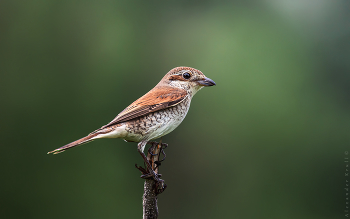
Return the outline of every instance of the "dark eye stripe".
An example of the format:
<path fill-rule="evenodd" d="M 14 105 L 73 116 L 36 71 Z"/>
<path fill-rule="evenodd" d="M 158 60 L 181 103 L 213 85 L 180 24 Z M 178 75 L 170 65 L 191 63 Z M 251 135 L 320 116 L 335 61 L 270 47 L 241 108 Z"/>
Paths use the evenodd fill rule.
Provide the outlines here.
<path fill-rule="evenodd" d="M 173 75 L 168 79 L 171 80 L 186 81 L 186 79 L 184 79 L 182 75 Z"/>

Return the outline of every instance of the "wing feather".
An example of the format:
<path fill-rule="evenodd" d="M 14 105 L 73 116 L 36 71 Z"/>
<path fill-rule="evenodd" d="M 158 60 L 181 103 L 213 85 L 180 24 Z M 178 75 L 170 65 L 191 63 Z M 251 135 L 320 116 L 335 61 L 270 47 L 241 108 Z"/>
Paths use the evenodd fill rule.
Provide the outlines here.
<path fill-rule="evenodd" d="M 126 108 L 113 119 L 110 123 L 91 133 L 92 134 L 104 128 L 108 127 L 140 117 L 146 115 L 150 113 L 174 106 L 182 102 L 188 95 L 188 93 L 184 89 L 176 88 L 168 86 L 157 86 L 134 102 Z"/>

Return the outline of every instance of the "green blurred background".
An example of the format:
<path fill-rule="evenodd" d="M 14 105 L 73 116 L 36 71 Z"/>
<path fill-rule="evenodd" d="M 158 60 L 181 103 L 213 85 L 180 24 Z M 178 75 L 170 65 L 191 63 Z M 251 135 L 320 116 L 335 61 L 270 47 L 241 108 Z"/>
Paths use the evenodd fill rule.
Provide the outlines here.
<path fill-rule="evenodd" d="M 167 158 L 160 170 L 169 187 L 159 198 L 160 218 L 333 218 L 344 218 L 345 202 L 344 152 L 349 149 L 350 131 L 350 25 L 349 1 L 303 0 L 219 1 L 145 1 L 141 0 L 123 1 L 59 1 L 55 0 L 13 1 L 0 1 L 1 137 L 1 187 L 0 218 L 141 218 L 143 181 L 134 165 L 143 163 L 134 143 L 127 143 L 119 139 L 107 139 L 99 140 L 54 156 L 45 153 L 84 136 L 107 123 L 128 105 L 156 85 L 166 72 L 177 66 L 190 66 L 198 69 L 216 82 L 217 86 L 203 89 L 194 98 L 187 117 L 178 129 L 162 139 L 170 145 L 166 150 Z"/>

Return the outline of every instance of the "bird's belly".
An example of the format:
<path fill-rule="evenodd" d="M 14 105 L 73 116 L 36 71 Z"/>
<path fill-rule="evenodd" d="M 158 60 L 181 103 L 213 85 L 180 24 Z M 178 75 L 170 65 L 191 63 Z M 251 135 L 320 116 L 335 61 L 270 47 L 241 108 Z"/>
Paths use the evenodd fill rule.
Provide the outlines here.
<path fill-rule="evenodd" d="M 159 111 L 146 115 L 131 121 L 126 122 L 127 127 L 126 129 L 128 133 L 124 139 L 130 141 L 141 142 L 139 141 L 145 140 L 147 141 L 156 139 L 161 137 L 169 133 L 179 126 L 185 117 L 188 111 L 189 107 L 190 101 L 185 101 L 175 106 Z"/>
<path fill-rule="evenodd" d="M 159 138 L 170 133 L 171 132 L 180 125 L 183 120 L 183 118 L 179 118 L 177 119 L 169 119 L 169 121 L 163 123 L 158 125 L 158 127 L 155 127 L 152 133 L 150 134 L 149 139 L 152 140 Z"/>

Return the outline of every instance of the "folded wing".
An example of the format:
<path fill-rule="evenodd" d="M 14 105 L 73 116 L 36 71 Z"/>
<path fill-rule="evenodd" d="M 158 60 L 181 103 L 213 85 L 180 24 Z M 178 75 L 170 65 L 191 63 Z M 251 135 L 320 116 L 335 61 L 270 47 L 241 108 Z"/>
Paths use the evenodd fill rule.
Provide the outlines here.
<path fill-rule="evenodd" d="M 188 94 L 184 89 L 176 88 L 168 86 L 157 86 L 134 102 L 126 108 L 119 114 L 108 124 L 95 131 L 91 134 L 95 133 L 100 130 L 117 124 L 131 120 L 138 117 L 146 115 L 150 113 L 174 106 L 182 102 L 188 95 Z"/>

